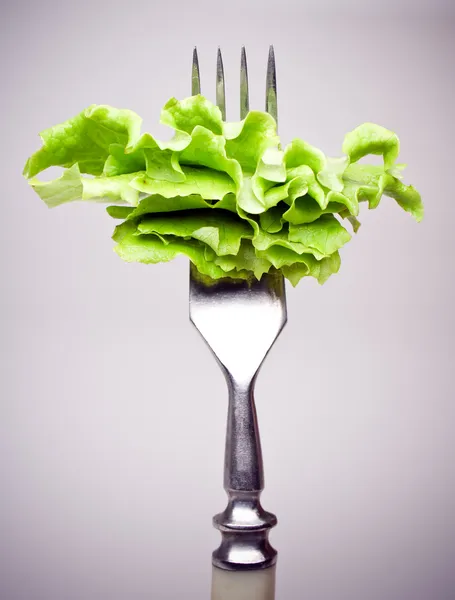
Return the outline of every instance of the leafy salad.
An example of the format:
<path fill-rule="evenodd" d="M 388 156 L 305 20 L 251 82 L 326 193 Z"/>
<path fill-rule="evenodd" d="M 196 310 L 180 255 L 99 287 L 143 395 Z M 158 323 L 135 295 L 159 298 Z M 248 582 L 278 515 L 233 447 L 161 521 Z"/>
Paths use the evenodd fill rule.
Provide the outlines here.
<path fill-rule="evenodd" d="M 141 118 L 134 112 L 105 105 L 92 105 L 76 116 L 41 133 L 42 147 L 27 160 L 23 174 L 49 208 L 77 200 L 111 203 L 106 209 L 110 216 L 121 221 L 114 230 L 115 251 L 123 260 L 150 263 L 167 262 L 181 254 L 186 255 L 202 275 L 212 278 L 249 279 L 277 269 L 295 286 L 303 276 L 312 276 L 322 283 L 340 268 L 340 249 L 352 238 L 347 228 L 357 232 L 360 203 L 365 202 L 371 210 L 377 207 L 383 195 L 391 197 L 419 222 L 423 217 L 423 206 L 419 193 L 400 179 L 404 165 L 397 164 L 400 143 L 396 134 L 378 125 L 365 122 L 344 137 L 341 157 L 331 158 L 302 139 L 295 139 L 284 148 L 280 144 L 274 119 L 265 112 L 251 111 L 242 122 L 223 122 L 220 110 L 201 94 L 180 101 L 171 98 L 161 111 L 161 122 L 176 131 L 170 141 L 161 141 L 141 131 Z M 48 167 L 64 167 L 62 175 L 53 181 L 40 181 L 35 177 Z M 370 165 L 358 161 L 368 155 L 382 155 L 382 165 Z"/>

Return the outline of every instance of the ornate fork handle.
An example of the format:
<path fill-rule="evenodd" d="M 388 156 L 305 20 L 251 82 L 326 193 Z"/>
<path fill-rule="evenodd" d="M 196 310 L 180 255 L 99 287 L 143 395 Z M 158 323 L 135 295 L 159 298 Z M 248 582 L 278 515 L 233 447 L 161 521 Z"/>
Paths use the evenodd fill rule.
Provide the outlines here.
<path fill-rule="evenodd" d="M 224 472 L 224 487 L 228 496 L 228 505 L 224 511 L 213 518 L 214 526 L 221 531 L 222 539 L 219 548 L 213 552 L 213 564 L 218 567 L 232 570 L 266 568 L 275 564 L 277 553 L 268 540 L 269 529 L 277 523 L 276 516 L 264 510 L 260 502 L 260 495 L 264 488 L 263 464 L 258 424 L 254 398 L 254 379 L 246 384 L 237 382 L 226 372 L 229 394 L 229 399 Z"/>

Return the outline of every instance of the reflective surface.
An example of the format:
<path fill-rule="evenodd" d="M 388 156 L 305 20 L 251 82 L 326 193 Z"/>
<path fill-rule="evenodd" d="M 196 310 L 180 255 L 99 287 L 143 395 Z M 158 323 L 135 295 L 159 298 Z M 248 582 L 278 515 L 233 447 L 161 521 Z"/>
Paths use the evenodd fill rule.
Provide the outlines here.
<path fill-rule="evenodd" d="M 224 569 L 241 569 L 264 568 L 274 564 L 277 552 L 268 542 L 268 532 L 276 523 L 276 517 L 262 508 L 259 496 L 264 487 L 264 478 L 260 438 L 254 398 L 254 384 L 260 366 L 283 327 L 287 319 L 284 281 L 280 274 L 266 275 L 258 282 L 253 283 L 225 281 L 208 286 L 198 281 L 196 271 L 191 266 L 190 291 L 190 318 L 213 352 L 225 375 L 229 390 L 229 398 L 224 473 L 224 487 L 228 495 L 228 507 L 214 518 L 214 525 L 220 530 L 222 537 L 221 546 L 213 553 L 213 564 Z"/>

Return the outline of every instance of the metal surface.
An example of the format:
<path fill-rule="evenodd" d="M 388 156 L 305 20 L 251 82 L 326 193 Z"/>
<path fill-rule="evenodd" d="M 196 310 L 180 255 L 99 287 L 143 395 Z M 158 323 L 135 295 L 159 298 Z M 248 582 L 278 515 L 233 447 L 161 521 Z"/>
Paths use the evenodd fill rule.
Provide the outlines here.
<path fill-rule="evenodd" d="M 197 95 L 201 93 L 199 64 L 196 46 L 193 51 L 192 72 L 192 96 Z"/>
<path fill-rule="evenodd" d="M 226 111 L 225 90 L 225 86 L 224 71 L 222 57 L 220 48 L 218 48 L 217 57 L 216 80 L 216 101 L 217 105 L 220 109 L 222 115 L 222 119 L 226 121 Z"/>
<path fill-rule="evenodd" d="M 222 537 L 221 545 L 213 554 L 213 564 L 223 569 L 242 570 L 267 568 L 275 563 L 277 553 L 268 540 L 269 529 L 276 524 L 276 517 L 262 508 L 260 498 L 264 485 L 263 465 L 257 417 L 253 393 L 256 376 L 265 357 L 284 326 L 287 318 L 284 279 L 279 273 L 267 274 L 251 283 L 226 279 L 207 285 L 201 282 L 195 267 L 190 265 L 190 318 L 214 354 L 226 378 L 229 392 L 229 401 L 224 472 L 224 487 L 228 496 L 228 504 L 225 510 L 214 517 L 214 526 L 220 530 Z M 248 88 L 246 78 L 246 59 L 242 53 L 243 76 L 246 86 L 241 87 L 242 106 L 248 106 L 248 94 L 242 96 Z"/>
<path fill-rule="evenodd" d="M 274 49 L 272 44 L 269 49 L 266 83 L 266 99 L 265 108 L 268 113 L 272 115 L 278 124 L 277 92 L 276 77 L 276 71 Z"/>
<path fill-rule="evenodd" d="M 249 98 L 248 75 L 246 53 L 245 47 L 243 45 L 241 52 L 240 80 L 240 118 L 243 120 L 249 112 Z"/>

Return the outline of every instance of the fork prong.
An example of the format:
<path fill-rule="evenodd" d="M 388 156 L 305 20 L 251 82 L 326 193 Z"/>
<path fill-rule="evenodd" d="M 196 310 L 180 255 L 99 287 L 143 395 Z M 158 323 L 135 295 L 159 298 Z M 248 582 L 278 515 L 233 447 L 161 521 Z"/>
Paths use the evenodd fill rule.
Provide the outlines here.
<path fill-rule="evenodd" d="M 225 87 L 225 83 L 223 63 L 221 51 L 220 47 L 218 47 L 217 56 L 216 81 L 216 103 L 221 112 L 223 121 L 227 120 L 226 119 L 226 110 Z"/>
<path fill-rule="evenodd" d="M 249 98 L 248 77 L 247 62 L 245 46 L 242 46 L 241 53 L 240 81 L 240 117 L 242 121 L 245 118 L 249 111 Z"/>
<path fill-rule="evenodd" d="M 201 93 L 200 76 L 198 56 L 196 47 L 195 46 L 193 51 L 192 72 L 192 96 L 197 95 Z"/>
<path fill-rule="evenodd" d="M 275 60 L 274 49 L 272 44 L 269 49 L 266 83 L 266 110 L 278 123 L 277 102 L 276 70 Z"/>

